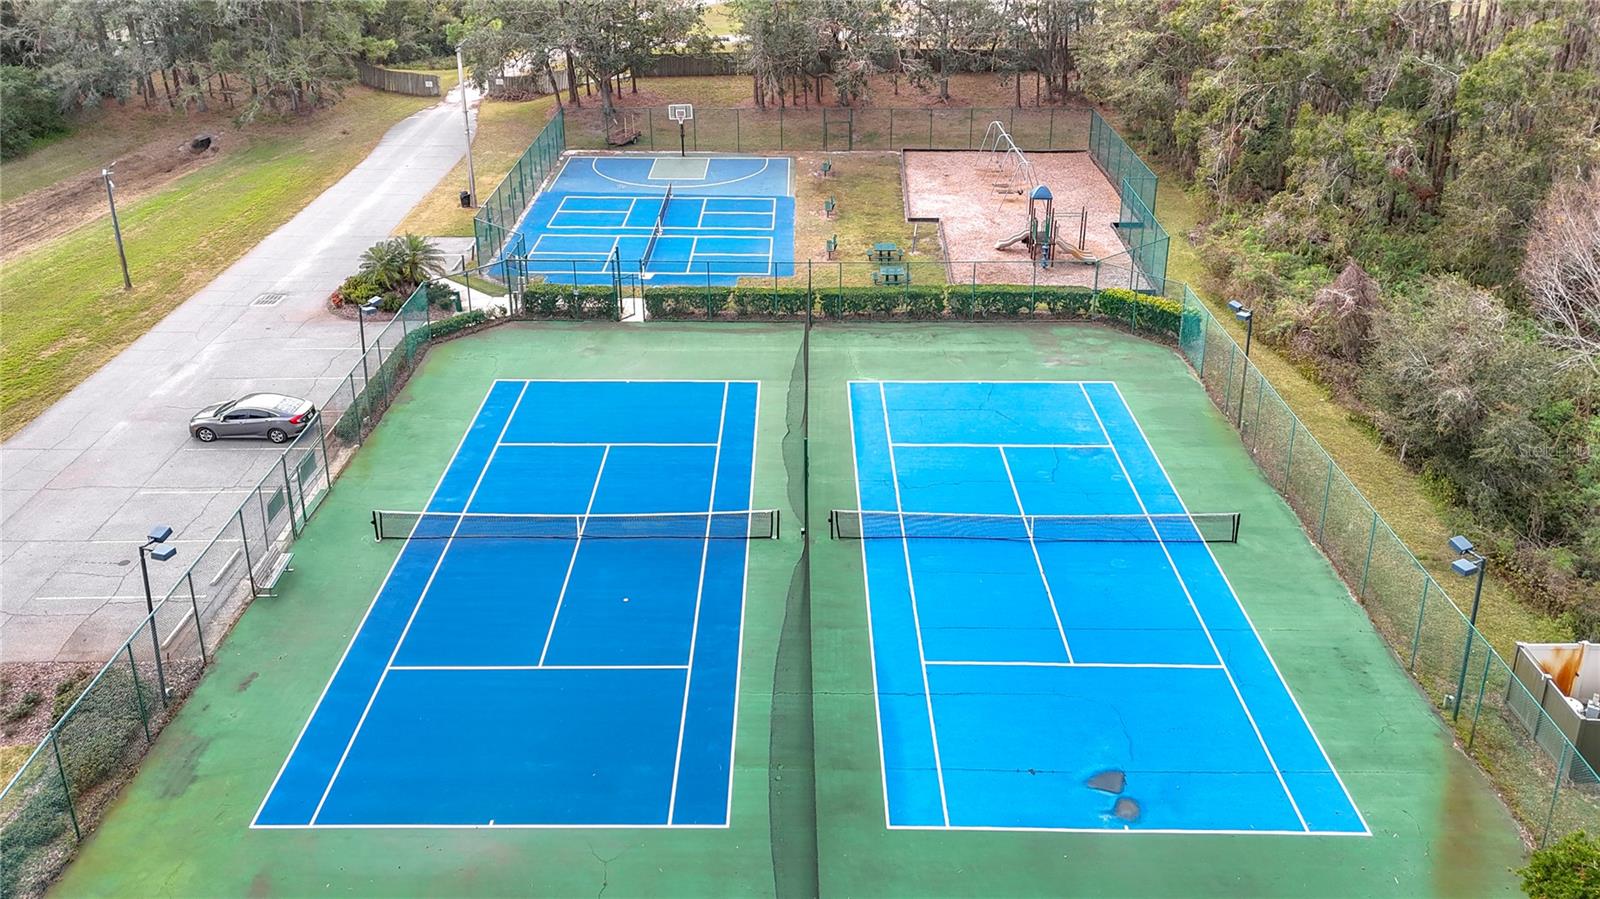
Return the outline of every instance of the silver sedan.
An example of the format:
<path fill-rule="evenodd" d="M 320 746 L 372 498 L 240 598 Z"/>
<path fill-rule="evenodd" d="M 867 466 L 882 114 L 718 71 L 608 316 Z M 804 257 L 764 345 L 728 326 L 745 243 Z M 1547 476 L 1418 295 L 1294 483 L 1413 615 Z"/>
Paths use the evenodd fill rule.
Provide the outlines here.
<path fill-rule="evenodd" d="M 194 415 L 189 425 L 190 435 L 203 442 L 211 442 L 221 438 L 265 438 L 278 445 L 295 437 L 308 426 L 316 413 L 314 405 L 304 399 L 271 393 L 255 393 L 234 400 L 208 406 Z"/>

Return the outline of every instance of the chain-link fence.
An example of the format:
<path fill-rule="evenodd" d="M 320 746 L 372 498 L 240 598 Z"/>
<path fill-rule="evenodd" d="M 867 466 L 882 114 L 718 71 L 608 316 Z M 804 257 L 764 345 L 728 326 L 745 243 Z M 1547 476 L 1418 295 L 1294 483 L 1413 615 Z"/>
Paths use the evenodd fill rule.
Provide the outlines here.
<path fill-rule="evenodd" d="M 687 151 L 749 153 L 823 151 L 897 151 L 907 149 L 980 150 L 986 127 L 993 121 L 1003 122 L 1018 146 L 1025 150 L 1085 150 L 1089 148 L 1089 113 L 1085 110 L 1049 107 L 925 108 L 866 107 L 831 107 L 752 109 L 695 106 L 694 116 L 681 130 L 681 148 Z M 679 151 L 680 130 L 661 107 L 621 107 L 608 116 L 593 106 L 567 111 L 568 148 Z"/>
<path fill-rule="evenodd" d="M 1091 110 L 1088 123 L 1088 148 L 1091 158 L 1110 182 L 1125 196 L 1129 190 L 1136 194 L 1146 209 L 1153 210 L 1156 204 L 1157 176 L 1120 135 L 1097 111 Z"/>
<path fill-rule="evenodd" d="M 474 230 L 477 258 L 484 260 L 496 259 L 515 232 L 515 225 L 528 208 L 539 188 L 554 169 L 566 144 L 565 117 L 559 109 L 530 144 L 508 174 L 481 205 L 474 218 Z"/>
<path fill-rule="evenodd" d="M 1466 753 L 1482 766 L 1537 845 L 1545 845 L 1577 829 L 1600 832 L 1600 778 L 1496 651 L 1314 437 L 1206 307 L 1187 287 L 1183 287 L 1181 349 L 1217 405 L 1238 431 L 1266 477 L 1285 498 L 1368 613 L 1376 629 L 1451 726 Z"/>
<path fill-rule="evenodd" d="M 70 857 L 75 843 L 87 833 L 178 706 L 193 691 L 213 651 L 250 600 L 270 594 L 289 563 L 291 546 L 330 488 L 343 453 L 368 434 L 401 386 L 429 340 L 483 319 L 481 311 L 430 323 L 426 288 L 419 288 L 387 323 L 373 324 L 365 353 L 306 430 L 288 445 L 166 595 L 153 597 L 152 609 L 99 671 L 67 689 L 74 698 L 0 795 L 0 896 L 38 894 Z"/>

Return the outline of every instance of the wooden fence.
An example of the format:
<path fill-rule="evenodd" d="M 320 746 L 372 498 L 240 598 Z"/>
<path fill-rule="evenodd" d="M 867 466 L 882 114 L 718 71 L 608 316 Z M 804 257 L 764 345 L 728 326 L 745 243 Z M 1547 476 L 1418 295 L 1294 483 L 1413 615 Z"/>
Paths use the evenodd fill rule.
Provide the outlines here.
<path fill-rule="evenodd" d="M 440 85 L 438 76 L 430 73 L 394 70 L 378 67 L 358 60 L 356 66 L 360 82 L 375 89 L 415 96 L 429 96 L 436 97 L 441 95 Z"/>

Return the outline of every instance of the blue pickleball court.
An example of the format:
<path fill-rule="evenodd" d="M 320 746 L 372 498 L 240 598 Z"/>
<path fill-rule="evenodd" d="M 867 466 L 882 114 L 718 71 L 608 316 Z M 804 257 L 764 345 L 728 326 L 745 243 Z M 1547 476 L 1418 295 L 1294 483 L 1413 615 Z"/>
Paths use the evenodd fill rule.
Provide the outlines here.
<path fill-rule="evenodd" d="M 1368 829 L 1276 668 L 1202 534 L 1113 382 L 890 382 L 866 381 L 849 384 L 858 493 L 857 527 L 865 565 L 888 827 L 1303 834 L 1366 834 Z"/>
<path fill-rule="evenodd" d="M 728 822 L 748 539 L 776 535 L 776 513 L 751 513 L 758 383 L 743 381 L 502 381 L 493 384 L 424 510 L 413 514 L 379 513 L 374 525 L 406 540 L 400 553 L 256 816 L 256 827 L 513 826 L 722 827 Z M 756 533 L 752 519 L 770 515 L 772 533 Z"/>
<path fill-rule="evenodd" d="M 709 156 L 574 155 L 567 158 L 550 186 L 536 197 L 504 251 L 516 256 L 528 274 L 541 276 L 554 283 L 611 284 L 616 276 L 650 285 L 730 285 L 745 277 L 785 277 L 794 275 L 794 205 L 791 161 L 785 157 Z"/>

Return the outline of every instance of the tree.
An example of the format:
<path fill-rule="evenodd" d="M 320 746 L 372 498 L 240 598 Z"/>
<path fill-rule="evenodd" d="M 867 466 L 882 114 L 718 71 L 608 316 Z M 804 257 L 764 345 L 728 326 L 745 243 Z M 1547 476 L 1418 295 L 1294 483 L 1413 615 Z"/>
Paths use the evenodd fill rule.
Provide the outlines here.
<path fill-rule="evenodd" d="M 464 9 L 461 43 L 463 55 L 480 84 L 486 84 L 492 75 L 512 68 L 544 74 L 559 105 L 561 101 L 551 57 L 563 48 L 561 42 L 560 5 L 554 0 L 471 0 Z"/>
<path fill-rule="evenodd" d="M 651 55 L 688 39 L 699 18 L 699 7 L 691 0 L 585 0 L 561 5 L 558 29 L 560 44 L 569 50 L 575 67 L 595 82 L 601 96 L 602 112 L 608 119 L 614 115 L 613 82 L 621 73 L 644 66 Z"/>
<path fill-rule="evenodd" d="M 1595 172 L 1586 180 L 1569 180 L 1555 187 L 1532 222 L 1519 278 L 1547 341 L 1567 352 L 1567 364 L 1586 366 L 1600 374 L 1600 171 Z"/>

